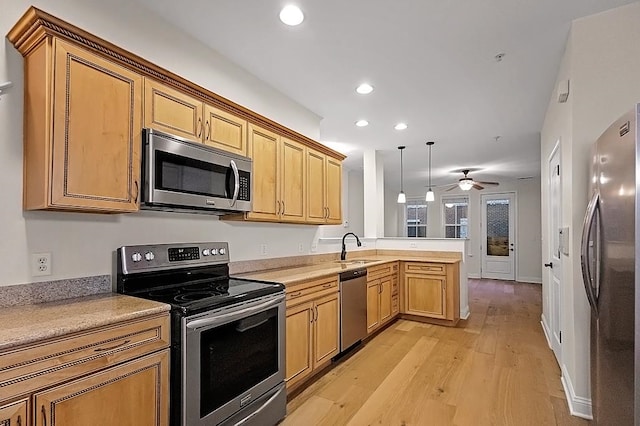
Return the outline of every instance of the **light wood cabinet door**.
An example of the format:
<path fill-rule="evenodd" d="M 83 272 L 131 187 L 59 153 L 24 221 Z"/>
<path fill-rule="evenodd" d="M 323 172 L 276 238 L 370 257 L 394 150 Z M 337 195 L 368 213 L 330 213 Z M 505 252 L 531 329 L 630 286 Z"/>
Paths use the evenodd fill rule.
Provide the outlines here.
<path fill-rule="evenodd" d="M 446 313 L 445 309 L 446 281 L 445 277 L 432 276 L 409 273 L 405 273 L 405 281 L 406 291 L 405 293 L 406 313 L 410 314 L 433 317 L 434 318 L 446 318 Z"/>
<path fill-rule="evenodd" d="M 325 176 L 325 155 L 310 149 L 307 152 L 307 221 L 313 223 L 325 223 L 327 214 L 325 204 L 326 181 Z"/>
<path fill-rule="evenodd" d="M 306 149 L 303 145 L 285 138 L 281 138 L 281 154 L 280 181 L 280 195 L 281 219 L 288 222 L 305 222 L 305 209 Z"/>
<path fill-rule="evenodd" d="M 144 109 L 144 126 L 162 131 L 194 141 L 201 141 L 203 133 L 203 103 L 199 100 L 146 77 L 144 85 L 145 96 Z"/>
<path fill-rule="evenodd" d="M 142 108 L 142 76 L 64 41 L 55 40 L 55 64 L 53 102 L 53 127 L 51 204 L 54 208 L 125 212 L 138 210 L 140 183 L 140 163 Z"/>
<path fill-rule="evenodd" d="M 313 336 L 314 307 L 313 302 L 309 302 L 286 309 L 286 359 L 285 380 L 288 387 L 302 380 L 312 372 L 313 366 L 313 356 L 312 352 Z"/>
<path fill-rule="evenodd" d="M 340 332 L 339 325 L 339 297 L 337 292 L 335 294 L 316 300 L 314 304 L 315 314 L 314 339 L 314 369 L 322 365 L 330 362 L 331 358 L 339 353 L 339 336 Z"/>
<path fill-rule="evenodd" d="M 253 162 L 252 185 L 252 212 L 248 213 L 246 217 L 250 218 L 275 221 L 279 219 L 280 208 L 278 178 L 279 168 L 279 151 L 280 137 L 274 133 L 249 123 L 249 142 L 250 156 Z"/>
<path fill-rule="evenodd" d="M 326 195 L 325 202 L 327 209 L 327 223 L 334 224 L 340 224 L 342 220 L 341 204 L 342 200 L 341 190 L 342 180 L 342 169 L 341 162 L 330 157 L 326 157 Z"/>
<path fill-rule="evenodd" d="M 28 403 L 26 399 L 25 399 L 0 406 L 0 426 L 28 426 L 30 423 L 27 422 L 27 411 Z"/>
<path fill-rule="evenodd" d="M 379 301 L 380 285 L 380 281 L 379 279 L 368 282 L 367 287 L 367 330 L 369 334 L 376 329 L 379 325 L 380 312 L 379 310 L 380 306 Z"/>
<path fill-rule="evenodd" d="M 204 127 L 203 142 L 207 145 L 243 156 L 247 156 L 247 121 L 221 110 L 205 104 L 204 107 Z"/>
<path fill-rule="evenodd" d="M 149 426 L 168 426 L 169 419 L 168 402 L 168 372 L 169 350 L 163 351 L 129 362 L 35 394 L 33 398 L 35 410 L 34 426 L 60 425 L 71 426 L 101 426 L 124 425 Z"/>
<path fill-rule="evenodd" d="M 379 295 L 380 305 L 379 313 L 380 317 L 380 324 L 384 323 L 391 319 L 392 313 L 392 276 L 388 276 L 380 279 L 380 291 Z"/>

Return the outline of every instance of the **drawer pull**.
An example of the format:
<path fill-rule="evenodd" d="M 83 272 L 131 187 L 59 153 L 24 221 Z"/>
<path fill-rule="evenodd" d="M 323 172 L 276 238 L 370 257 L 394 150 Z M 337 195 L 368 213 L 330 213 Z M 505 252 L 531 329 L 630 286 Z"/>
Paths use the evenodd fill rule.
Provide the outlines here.
<path fill-rule="evenodd" d="M 102 352 L 112 350 L 126 345 L 132 341 L 130 340 L 126 340 L 122 342 L 112 346 L 104 348 L 98 348 L 93 351 L 97 352 Z"/>
<path fill-rule="evenodd" d="M 290 294 L 290 298 L 294 298 L 298 297 L 302 295 L 302 291 L 297 291 L 299 292 L 292 293 Z"/>
<path fill-rule="evenodd" d="M 329 288 L 333 287 L 333 284 L 327 284 L 323 285 L 323 288 Z"/>

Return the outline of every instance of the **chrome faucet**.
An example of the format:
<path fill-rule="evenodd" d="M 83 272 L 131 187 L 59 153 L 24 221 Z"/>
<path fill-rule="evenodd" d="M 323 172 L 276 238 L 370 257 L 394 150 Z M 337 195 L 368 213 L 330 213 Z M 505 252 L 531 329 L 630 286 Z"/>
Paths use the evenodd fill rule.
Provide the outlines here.
<path fill-rule="evenodd" d="M 345 234 L 344 234 L 342 238 L 342 248 L 340 258 L 343 262 L 346 258 L 346 252 L 345 239 L 348 235 L 352 235 L 356 238 L 356 242 L 358 247 L 362 246 L 362 245 L 358 237 L 355 233 L 350 232 Z"/>

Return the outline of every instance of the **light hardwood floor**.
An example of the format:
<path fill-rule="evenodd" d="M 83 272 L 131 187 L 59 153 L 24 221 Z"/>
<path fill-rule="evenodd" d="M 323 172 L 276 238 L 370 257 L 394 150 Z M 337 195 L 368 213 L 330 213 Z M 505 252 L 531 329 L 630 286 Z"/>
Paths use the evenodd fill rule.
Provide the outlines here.
<path fill-rule="evenodd" d="M 288 415 L 281 425 L 461 425 L 588 425 L 587 421 L 569 415 L 567 404 L 560 380 L 560 370 L 547 344 L 540 324 L 541 308 L 541 285 L 490 280 L 469 280 L 470 318 L 453 329 L 401 320 L 393 324 L 290 401 L 287 407 Z"/>

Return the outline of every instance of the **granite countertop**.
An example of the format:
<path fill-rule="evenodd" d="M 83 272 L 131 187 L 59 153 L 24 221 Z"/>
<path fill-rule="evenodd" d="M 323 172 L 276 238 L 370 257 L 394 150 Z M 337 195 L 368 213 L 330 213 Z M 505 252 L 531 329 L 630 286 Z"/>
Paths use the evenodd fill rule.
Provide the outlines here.
<path fill-rule="evenodd" d="M 111 324 L 150 315 L 166 312 L 170 310 L 170 306 L 166 304 L 124 295 L 109 293 L 37 304 L 14 306 L 0 309 L 0 351 L 12 347 Z"/>
<path fill-rule="evenodd" d="M 358 262 L 359 257 L 348 258 L 346 262 L 355 262 L 357 263 L 340 263 L 340 261 L 327 262 L 310 265 L 279 268 L 234 275 L 236 277 L 265 281 L 278 282 L 288 286 L 292 286 L 304 281 L 310 280 L 338 274 L 346 271 L 365 268 L 390 262 L 401 261 L 431 262 L 452 264 L 459 263 L 460 259 L 453 258 L 426 256 L 396 255 L 374 255 L 363 257 L 361 260 L 367 261 L 363 263 Z"/>

